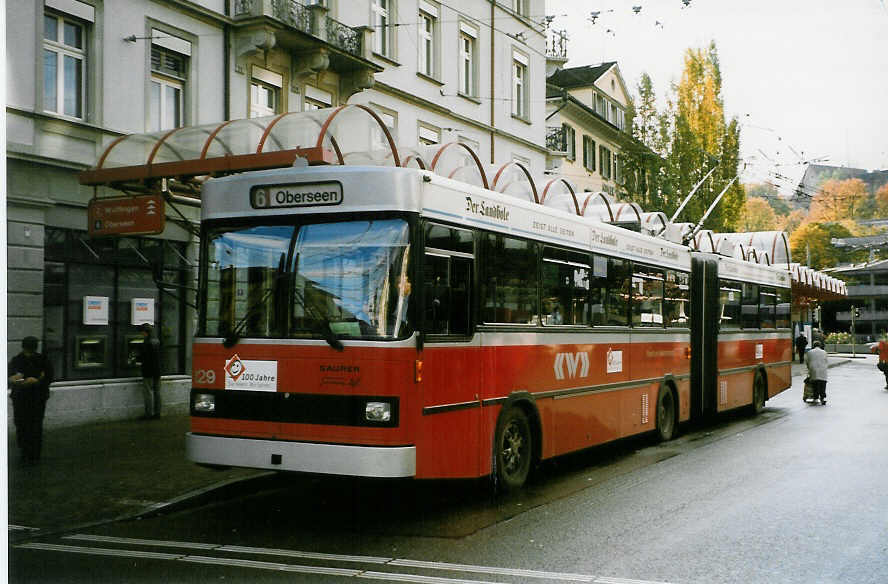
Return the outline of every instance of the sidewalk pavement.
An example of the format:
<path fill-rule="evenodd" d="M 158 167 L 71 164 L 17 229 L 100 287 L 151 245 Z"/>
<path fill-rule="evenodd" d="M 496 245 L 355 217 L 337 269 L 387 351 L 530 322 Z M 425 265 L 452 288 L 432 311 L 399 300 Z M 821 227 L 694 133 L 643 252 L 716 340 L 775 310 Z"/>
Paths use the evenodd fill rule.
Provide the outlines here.
<path fill-rule="evenodd" d="M 267 471 L 245 469 L 213 470 L 199 466 L 185 459 L 185 435 L 189 428 L 188 414 L 175 414 L 156 420 L 130 420 L 45 430 L 41 462 L 31 466 L 23 464 L 13 434 L 7 434 L 9 540 L 72 529 L 171 508 L 240 480 L 268 475 Z"/>
<path fill-rule="evenodd" d="M 8 497 L 10 540 L 78 528 L 177 507 L 197 498 L 205 497 L 239 481 L 271 475 L 268 471 L 246 469 L 212 470 L 195 465 L 185 459 L 185 435 L 189 427 L 189 417 L 183 413 L 149 421 L 131 420 L 45 430 L 42 460 L 34 466 L 23 465 L 13 436 L 8 434 Z M 796 362 L 792 366 L 792 378 L 805 378 L 806 367 Z M 850 356 L 830 355 L 830 367 L 850 362 Z"/>

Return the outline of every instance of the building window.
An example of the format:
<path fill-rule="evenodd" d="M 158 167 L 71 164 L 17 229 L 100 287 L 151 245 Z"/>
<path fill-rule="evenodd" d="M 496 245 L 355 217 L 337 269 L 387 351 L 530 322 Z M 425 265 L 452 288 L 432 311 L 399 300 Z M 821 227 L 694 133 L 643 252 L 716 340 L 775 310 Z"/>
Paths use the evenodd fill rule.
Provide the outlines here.
<path fill-rule="evenodd" d="M 419 7 L 419 23 L 418 56 L 419 60 L 418 67 L 419 72 L 430 77 L 437 77 L 438 73 L 437 68 L 438 38 L 438 8 L 422 0 L 420 0 Z"/>
<path fill-rule="evenodd" d="M 460 27 L 459 42 L 459 93 L 463 95 L 472 97 L 476 96 L 477 69 L 476 58 L 477 31 L 466 25 L 461 23 Z"/>
<path fill-rule="evenodd" d="M 568 160 L 573 161 L 576 159 L 575 134 L 575 129 L 567 124 L 563 124 L 562 126 L 565 138 L 565 148 Z"/>
<path fill-rule="evenodd" d="M 282 112 L 281 95 L 281 89 L 283 85 L 283 79 L 282 75 L 254 65 L 251 72 L 250 114 L 251 118 L 274 115 Z"/>
<path fill-rule="evenodd" d="M 85 117 L 85 106 L 86 42 L 87 28 L 85 23 L 71 17 L 47 11 L 44 15 L 43 72 L 43 107 L 45 111 L 52 112 L 81 119 Z"/>
<path fill-rule="evenodd" d="M 528 13 L 527 8 L 527 0 L 512 0 L 512 10 L 516 13 L 522 16 L 527 16 Z"/>
<path fill-rule="evenodd" d="M 583 164 L 586 169 L 591 172 L 595 172 L 595 155 L 596 143 L 591 137 L 583 135 Z"/>
<path fill-rule="evenodd" d="M 418 129 L 418 142 L 422 145 L 433 145 L 441 143 L 441 129 L 424 123 L 420 123 Z"/>
<path fill-rule="evenodd" d="M 595 110 L 597 114 L 606 120 L 607 108 L 607 104 L 605 98 L 600 94 L 596 94 L 595 104 Z"/>
<path fill-rule="evenodd" d="M 83 231 L 47 227 L 46 232 L 44 274 L 44 329 L 45 351 L 59 380 L 92 379 L 140 376 L 137 346 L 142 339 L 135 324 L 138 306 L 148 305 L 153 309 L 155 329 L 161 343 L 162 375 L 181 374 L 186 372 L 186 299 L 182 293 L 188 289 L 190 268 L 186 259 L 186 244 L 167 240 L 131 237 L 92 239 Z M 107 320 L 99 324 L 90 324 L 84 317 L 85 296 L 99 302 L 107 311 Z"/>
<path fill-rule="evenodd" d="M 527 111 L 528 94 L 527 73 L 528 61 L 525 56 L 517 53 L 513 53 L 512 76 L 512 112 L 513 116 L 524 119 L 528 118 Z"/>
<path fill-rule="evenodd" d="M 624 184 L 624 181 L 622 165 L 619 154 L 615 153 L 613 155 L 613 162 L 614 178 L 616 183 L 622 185 Z"/>
<path fill-rule="evenodd" d="M 599 169 L 604 179 L 610 179 L 612 174 L 611 171 L 612 170 L 611 151 L 603 145 L 599 147 L 599 155 L 600 165 Z"/>
<path fill-rule="evenodd" d="M 396 27 L 390 26 L 390 20 L 391 16 L 394 12 L 393 7 L 394 0 L 372 0 L 371 5 L 373 24 L 375 30 L 374 37 L 375 46 L 374 49 L 377 54 L 388 57 L 392 57 L 393 31 Z"/>
<path fill-rule="evenodd" d="M 332 107 L 333 101 L 333 97 L 331 93 L 310 85 L 306 85 L 304 89 L 304 106 L 303 111 L 310 111 Z"/>
<path fill-rule="evenodd" d="M 176 128 L 184 125 L 184 91 L 187 74 L 187 57 L 164 48 L 152 45 L 151 52 L 150 122 L 150 131 L 158 131 Z"/>

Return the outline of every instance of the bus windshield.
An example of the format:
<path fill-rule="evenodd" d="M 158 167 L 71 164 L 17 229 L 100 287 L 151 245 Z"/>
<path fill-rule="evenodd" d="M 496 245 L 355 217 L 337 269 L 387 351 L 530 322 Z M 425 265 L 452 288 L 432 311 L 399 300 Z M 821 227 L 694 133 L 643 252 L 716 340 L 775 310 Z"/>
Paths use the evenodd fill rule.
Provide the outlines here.
<path fill-rule="evenodd" d="M 405 219 L 386 219 L 305 224 L 245 225 L 210 229 L 203 240 L 204 250 L 202 313 L 200 328 L 204 336 L 279 338 L 327 338 L 331 335 L 351 339 L 394 339 L 408 337 L 413 331 L 407 315 L 411 286 L 408 276 L 408 262 L 410 257 L 409 226 Z"/>

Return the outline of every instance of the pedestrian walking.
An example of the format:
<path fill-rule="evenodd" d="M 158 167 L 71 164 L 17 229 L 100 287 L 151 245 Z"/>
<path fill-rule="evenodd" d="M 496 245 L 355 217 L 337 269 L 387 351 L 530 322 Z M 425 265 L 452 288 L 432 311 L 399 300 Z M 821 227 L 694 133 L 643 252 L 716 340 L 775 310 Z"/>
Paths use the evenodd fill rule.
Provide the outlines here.
<path fill-rule="evenodd" d="M 815 340 L 812 345 L 812 349 L 805 354 L 805 361 L 808 371 L 808 376 L 814 388 L 814 400 L 819 398 L 822 405 L 826 405 L 826 392 L 828 365 L 828 358 L 821 341 Z"/>
<path fill-rule="evenodd" d="M 798 355 L 799 363 L 802 364 L 804 363 L 805 350 L 807 346 L 808 342 L 806 337 L 803 332 L 800 332 L 798 336 L 795 340 L 795 348 Z"/>
<path fill-rule="evenodd" d="M 161 371 L 159 339 L 154 335 L 154 327 L 148 323 L 141 325 L 141 331 L 143 338 L 140 351 L 141 365 L 141 372 L 143 379 L 143 391 L 145 412 L 141 419 L 159 419 L 161 414 L 160 375 Z"/>
<path fill-rule="evenodd" d="M 873 348 L 873 352 L 878 352 L 879 357 L 878 358 L 877 368 L 884 374 L 886 382 L 885 389 L 888 390 L 888 335 L 883 334 L 877 346 Z"/>
<path fill-rule="evenodd" d="M 45 412 L 45 406 L 50 394 L 49 387 L 53 379 L 53 371 L 48 359 L 37 351 L 39 341 L 36 337 L 28 336 L 21 341 L 22 351 L 8 363 L 8 387 L 10 391 L 13 405 L 14 422 L 16 429 L 17 443 L 21 451 L 23 463 L 30 464 L 36 463 L 41 458 L 43 421 Z"/>

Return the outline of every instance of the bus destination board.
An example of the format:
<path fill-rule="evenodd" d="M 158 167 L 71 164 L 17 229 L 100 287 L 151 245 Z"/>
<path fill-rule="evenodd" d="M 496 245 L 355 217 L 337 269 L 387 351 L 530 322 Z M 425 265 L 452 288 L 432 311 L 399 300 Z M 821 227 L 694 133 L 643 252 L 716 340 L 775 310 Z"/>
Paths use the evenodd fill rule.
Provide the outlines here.
<path fill-rule="evenodd" d="M 342 185 L 337 182 L 319 183 L 268 185 L 253 187 L 250 194 L 250 200 L 252 208 L 261 209 L 325 206 L 338 205 L 343 202 L 343 192 Z"/>

